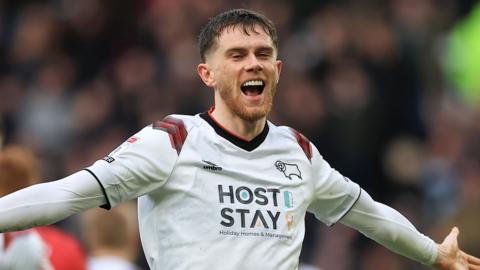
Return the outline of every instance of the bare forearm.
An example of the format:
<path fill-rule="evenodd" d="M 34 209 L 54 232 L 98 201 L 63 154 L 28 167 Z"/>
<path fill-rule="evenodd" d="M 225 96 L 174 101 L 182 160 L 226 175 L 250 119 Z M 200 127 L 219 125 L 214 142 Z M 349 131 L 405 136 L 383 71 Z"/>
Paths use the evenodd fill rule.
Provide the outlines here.
<path fill-rule="evenodd" d="M 81 171 L 57 181 L 35 185 L 0 198 L 0 232 L 20 230 L 37 226 L 52 224 L 71 215 L 90 208 L 104 204 L 106 200 L 99 185 L 88 172 Z"/>

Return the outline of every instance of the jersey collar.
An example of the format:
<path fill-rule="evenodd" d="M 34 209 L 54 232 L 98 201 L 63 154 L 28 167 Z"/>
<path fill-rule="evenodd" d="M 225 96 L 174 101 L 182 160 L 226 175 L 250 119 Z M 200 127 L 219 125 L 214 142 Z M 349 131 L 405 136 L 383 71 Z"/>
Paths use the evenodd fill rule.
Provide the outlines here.
<path fill-rule="evenodd" d="M 200 117 L 212 126 L 217 134 L 229 141 L 238 147 L 250 152 L 257 148 L 265 139 L 269 131 L 268 123 L 265 123 L 264 128 L 261 133 L 251 140 L 249 141 L 236 135 L 224 127 L 219 123 L 211 116 L 211 112 L 213 111 L 213 107 L 207 112 L 200 113 Z"/>

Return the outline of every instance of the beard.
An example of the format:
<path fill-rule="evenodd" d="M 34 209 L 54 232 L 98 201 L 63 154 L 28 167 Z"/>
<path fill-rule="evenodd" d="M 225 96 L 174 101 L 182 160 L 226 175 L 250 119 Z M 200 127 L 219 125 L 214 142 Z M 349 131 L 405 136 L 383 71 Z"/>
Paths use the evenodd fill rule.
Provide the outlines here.
<path fill-rule="evenodd" d="M 253 122 L 266 117 L 271 110 L 273 103 L 273 98 L 276 92 L 276 85 L 272 85 L 271 91 L 264 89 L 263 93 L 264 97 L 263 104 L 254 107 L 250 107 L 243 103 L 240 96 L 234 97 L 234 92 L 231 88 L 227 87 L 219 87 L 219 93 L 221 97 L 224 101 L 227 106 L 232 112 L 243 120 Z"/>

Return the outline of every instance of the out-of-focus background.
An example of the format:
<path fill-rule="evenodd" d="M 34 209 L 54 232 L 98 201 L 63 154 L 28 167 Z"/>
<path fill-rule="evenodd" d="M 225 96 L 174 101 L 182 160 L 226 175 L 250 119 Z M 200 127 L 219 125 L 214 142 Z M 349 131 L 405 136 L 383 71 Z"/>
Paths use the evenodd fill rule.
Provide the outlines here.
<path fill-rule="evenodd" d="M 4 145 L 19 145 L 32 149 L 41 163 L 43 181 L 55 180 L 81 169 L 101 158 L 142 127 L 171 113 L 194 114 L 207 110 L 213 103 L 212 90 L 203 86 L 195 71 L 200 59 L 196 45 L 196 36 L 209 17 L 229 8 L 245 7 L 263 12 L 276 23 L 280 37 L 280 57 L 285 63 L 271 119 L 276 125 L 289 125 L 305 134 L 318 148 L 331 165 L 366 189 L 375 199 L 394 207 L 406 216 L 423 232 L 440 242 L 454 223 L 461 228 L 460 245 L 470 252 L 480 256 L 480 3 L 472 0 L 398 0 L 330 1 L 308 0 L 285 1 L 277 0 L 235 1 L 219 0 L 198 1 L 178 0 L 54 0 L 34 1 L 2 0 L 0 4 L 0 123 Z M 359 269 L 426 269 L 396 255 L 340 224 L 329 229 L 308 215 L 306 237 L 301 259 L 303 263 L 327 270 Z M 76 216 L 56 225 L 86 240 L 85 228 Z M 140 251 L 133 260 L 141 267 L 147 269 Z"/>

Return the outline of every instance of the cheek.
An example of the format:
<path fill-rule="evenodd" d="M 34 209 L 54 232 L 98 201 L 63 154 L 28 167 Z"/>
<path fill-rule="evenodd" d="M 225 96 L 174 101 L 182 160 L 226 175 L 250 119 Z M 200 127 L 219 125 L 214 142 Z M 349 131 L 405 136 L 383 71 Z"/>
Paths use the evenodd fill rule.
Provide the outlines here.
<path fill-rule="evenodd" d="M 225 76 L 226 77 L 230 79 L 234 79 L 237 73 L 237 70 L 233 67 L 226 65 L 221 68 L 221 71 Z"/>
<path fill-rule="evenodd" d="M 220 68 L 219 71 L 218 70 L 220 76 L 219 80 L 221 80 L 223 86 L 224 85 L 229 85 L 230 87 L 234 87 L 236 83 L 237 79 L 237 71 L 227 66 Z"/>
<path fill-rule="evenodd" d="M 277 76 L 278 73 L 277 68 L 273 63 L 269 63 L 265 65 L 264 66 L 268 73 L 274 75 L 272 76 Z"/>

